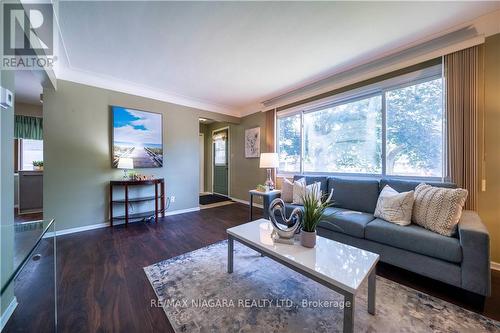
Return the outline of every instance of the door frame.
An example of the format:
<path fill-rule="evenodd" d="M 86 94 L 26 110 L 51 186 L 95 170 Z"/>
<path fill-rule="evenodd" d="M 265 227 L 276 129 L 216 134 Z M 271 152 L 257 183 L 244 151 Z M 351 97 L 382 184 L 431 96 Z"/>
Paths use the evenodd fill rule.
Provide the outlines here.
<path fill-rule="evenodd" d="M 202 178 L 200 182 L 202 185 L 200 189 L 199 188 L 199 193 L 205 193 L 205 173 L 206 165 L 205 142 L 205 138 L 204 133 L 199 133 L 199 139 L 202 138 L 203 145 L 200 148 L 203 153 L 202 152 L 203 161 L 202 166 L 201 164 L 202 169 L 200 173 L 200 178 Z"/>
<path fill-rule="evenodd" d="M 227 130 L 227 155 L 228 153 L 227 159 L 227 163 L 228 171 L 227 175 L 228 179 L 227 180 L 228 191 L 227 197 L 230 197 L 231 193 L 230 190 L 231 170 L 230 166 L 231 154 L 231 147 L 230 130 L 230 126 L 227 126 L 212 130 L 210 139 L 211 147 L 211 190 L 212 194 L 219 194 L 214 191 L 214 174 L 215 170 L 214 165 L 214 145 L 213 136 L 215 132 L 218 132 L 223 130 Z"/>

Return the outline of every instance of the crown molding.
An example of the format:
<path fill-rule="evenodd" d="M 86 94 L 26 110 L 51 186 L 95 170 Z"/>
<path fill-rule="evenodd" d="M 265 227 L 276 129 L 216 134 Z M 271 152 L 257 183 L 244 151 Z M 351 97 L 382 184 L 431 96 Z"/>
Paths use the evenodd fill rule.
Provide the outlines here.
<path fill-rule="evenodd" d="M 376 56 L 361 59 L 322 77 L 310 81 L 290 90 L 269 97 L 262 101 L 262 106 L 267 110 L 286 105 L 293 102 L 360 81 L 406 67 L 472 46 L 484 43 L 485 37 L 500 33 L 500 10 L 496 10 L 472 20 L 452 27 L 394 49 L 388 50 Z"/>
<path fill-rule="evenodd" d="M 92 72 L 71 68 L 64 66 L 60 66 L 56 68 L 56 75 L 57 79 L 83 84 L 95 87 L 129 94 L 152 99 L 198 109 L 232 116 L 240 117 L 239 109 L 228 106 L 193 98 L 179 94 L 170 92 L 124 80 Z"/>
<path fill-rule="evenodd" d="M 245 117 L 252 114 L 264 111 L 262 103 L 254 103 L 249 105 L 248 105 L 240 109 L 239 110 L 239 117 Z"/>

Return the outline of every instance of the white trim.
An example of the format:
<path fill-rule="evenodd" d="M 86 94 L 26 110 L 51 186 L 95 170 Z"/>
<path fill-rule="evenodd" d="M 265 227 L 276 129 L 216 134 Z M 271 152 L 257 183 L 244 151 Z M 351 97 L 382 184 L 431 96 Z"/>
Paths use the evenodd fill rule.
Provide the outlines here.
<path fill-rule="evenodd" d="M 70 228 L 56 231 L 56 236 L 60 236 L 75 233 L 87 231 L 106 227 L 110 226 L 110 222 L 106 222 L 104 223 L 94 224 L 80 227 Z M 44 236 L 43 238 L 55 237 L 54 236 L 54 232 L 47 232 Z"/>
<path fill-rule="evenodd" d="M 427 81 L 433 78 L 443 77 L 443 64 L 438 64 L 433 66 L 425 68 L 367 85 L 362 86 L 340 93 L 293 107 L 277 112 L 276 116 L 278 119 L 296 114 L 302 112 L 308 113 L 316 110 L 322 108 L 337 104 L 349 102 L 359 99 L 367 98 L 371 95 L 375 95 L 380 94 L 387 90 L 391 90 L 408 86 Z"/>
<path fill-rule="evenodd" d="M 3 313 L 0 318 L 0 331 L 2 331 L 5 326 L 16 308 L 18 304 L 17 300 L 18 299 L 14 296 L 10 303 Z"/>
<path fill-rule="evenodd" d="M 68 68 L 59 67 L 55 73 L 58 79 L 86 85 L 99 88 L 115 91 L 175 104 L 212 112 L 239 117 L 240 115 L 238 110 L 230 106 L 218 104 L 213 102 L 193 98 L 176 93 L 162 90 L 156 88 L 109 76 L 93 72 Z"/>
<path fill-rule="evenodd" d="M 59 230 L 56 231 L 56 235 L 59 236 L 75 233 L 87 231 L 107 227 L 111 226 L 109 222 L 102 223 L 85 226 Z M 169 216 L 187 213 L 192 212 L 198 211 L 201 209 L 198 207 L 194 207 L 190 208 L 170 211 L 165 212 L 165 216 Z M 43 238 L 48 238 L 54 236 L 54 232 L 47 232 Z M 135 221 L 128 223 L 134 223 Z M 115 224 L 118 225 L 120 224 Z"/>
<path fill-rule="evenodd" d="M 200 207 L 196 206 L 198 207 L 195 207 L 184 209 L 169 211 L 171 212 L 167 211 L 165 214 L 165 216 L 169 216 L 181 214 L 193 212 L 200 211 Z"/>
<path fill-rule="evenodd" d="M 263 109 L 268 109 L 280 107 L 297 101 L 311 97 L 385 74 L 430 60 L 451 53 L 470 47 L 484 43 L 485 39 L 484 35 L 469 37 L 467 30 L 458 30 L 445 35 L 439 36 L 432 40 L 414 43 L 413 45 L 404 47 L 382 55 L 374 60 L 370 59 L 363 63 L 341 69 L 329 76 L 320 80 L 262 102 Z"/>
<path fill-rule="evenodd" d="M 500 263 L 495 262 L 491 261 L 490 264 L 492 270 L 500 271 Z"/>
<path fill-rule="evenodd" d="M 204 205 L 200 205 L 200 210 L 208 209 L 213 208 L 229 205 L 236 203 L 232 201 L 223 201 L 225 202 L 221 202 L 210 204 Z"/>
<path fill-rule="evenodd" d="M 224 127 L 212 130 L 211 135 L 210 141 L 211 151 L 210 156 L 211 154 L 211 186 L 212 194 L 217 194 L 225 196 L 230 197 L 231 191 L 230 193 L 231 167 L 230 169 L 231 161 L 231 145 L 230 126 L 226 126 Z M 227 166 L 228 170 L 227 177 L 227 195 L 214 192 L 214 174 L 215 170 L 214 165 L 214 144 L 213 137 L 214 133 L 223 130 L 227 130 Z"/>
<path fill-rule="evenodd" d="M 250 205 L 249 201 L 244 201 L 246 200 L 239 199 L 232 197 L 230 197 L 230 199 L 239 203 L 241 203 L 249 206 Z M 253 207 L 255 207 L 263 209 L 263 205 L 262 204 L 254 203 L 253 202 Z"/>
<path fill-rule="evenodd" d="M 200 168 L 199 173 L 200 171 L 200 180 L 199 182 L 201 186 L 200 185 L 199 192 L 200 194 L 205 192 L 205 175 L 206 163 L 205 158 L 206 160 L 205 151 L 205 137 L 204 133 L 199 133 L 199 139 L 202 138 L 202 146 L 200 147 L 200 151 L 199 155 L 201 158 L 200 164 Z"/>

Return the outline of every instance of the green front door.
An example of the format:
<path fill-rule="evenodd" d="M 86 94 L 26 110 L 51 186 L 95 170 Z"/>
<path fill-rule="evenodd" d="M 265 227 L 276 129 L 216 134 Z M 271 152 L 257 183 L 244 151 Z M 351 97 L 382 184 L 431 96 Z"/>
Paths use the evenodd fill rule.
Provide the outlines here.
<path fill-rule="evenodd" d="M 219 194 L 224 195 L 228 195 L 228 133 L 227 129 L 215 132 L 214 131 L 213 140 L 213 157 L 214 155 L 213 164 L 213 192 Z"/>

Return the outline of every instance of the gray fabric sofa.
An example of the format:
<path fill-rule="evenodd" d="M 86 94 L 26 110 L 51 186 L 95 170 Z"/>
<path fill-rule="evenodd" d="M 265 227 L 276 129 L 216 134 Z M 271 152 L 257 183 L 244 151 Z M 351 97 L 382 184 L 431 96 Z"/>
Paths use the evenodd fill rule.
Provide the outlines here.
<path fill-rule="evenodd" d="M 489 235 L 479 216 L 474 211 L 464 211 L 458 226 L 456 234 L 452 237 L 446 237 L 423 228 L 415 224 L 401 226 L 373 217 L 380 191 L 387 184 L 399 192 L 413 190 L 421 182 L 386 179 L 379 180 L 353 179 L 339 177 L 306 177 L 306 183 L 321 182 L 321 187 L 324 193 L 329 193 L 333 189 L 334 206 L 327 209 L 328 216 L 318 225 L 318 234 L 325 237 L 379 254 L 381 261 L 466 290 L 484 296 L 490 296 L 490 278 Z M 456 187 L 450 183 L 438 183 L 426 182 L 432 185 L 444 187 Z M 296 205 L 286 204 L 287 215 Z M 295 180 L 305 176 L 295 176 Z"/>

